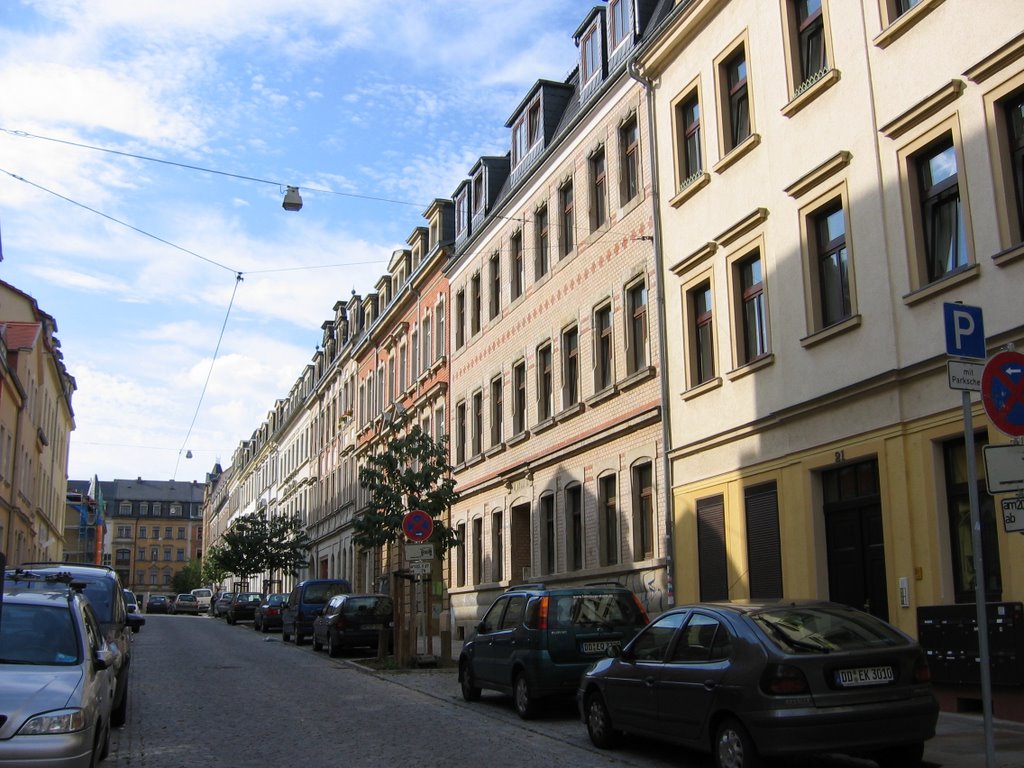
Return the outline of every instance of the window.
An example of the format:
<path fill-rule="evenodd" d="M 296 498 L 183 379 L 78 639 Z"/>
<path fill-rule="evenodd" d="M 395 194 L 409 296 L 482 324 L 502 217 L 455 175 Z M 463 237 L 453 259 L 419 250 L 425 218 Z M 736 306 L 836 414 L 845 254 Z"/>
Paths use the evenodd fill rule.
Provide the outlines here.
<path fill-rule="evenodd" d="M 137 560 L 146 560 L 146 551 L 145 547 L 139 547 L 137 551 Z"/>
<path fill-rule="evenodd" d="M 480 391 L 474 393 L 471 400 L 472 408 L 472 455 L 477 456 L 482 453 L 483 427 L 483 393 Z"/>
<path fill-rule="evenodd" d="M 639 128 L 637 119 L 634 115 L 619 128 L 620 162 L 620 205 L 624 205 L 635 198 L 639 193 Z M 620 4 L 626 4 L 624 0 L 620 0 Z"/>
<path fill-rule="evenodd" d="M 504 550 L 503 541 L 503 515 L 500 510 L 491 514 L 491 549 L 492 557 L 491 566 L 492 572 L 491 577 L 494 582 L 500 581 L 504 578 L 503 561 Z"/>
<path fill-rule="evenodd" d="M 184 527 L 179 527 L 177 530 L 177 539 L 182 540 L 186 538 L 185 531 Z"/>
<path fill-rule="evenodd" d="M 646 368 L 648 364 L 647 355 L 647 288 L 645 282 L 641 281 L 627 290 L 627 305 L 628 311 L 627 344 L 628 348 L 627 367 L 629 374 L 636 373 Z"/>
<path fill-rule="evenodd" d="M 469 201 L 468 186 L 456 195 L 455 202 L 456 215 L 455 220 L 455 231 L 456 237 L 467 235 L 469 226 Z"/>
<path fill-rule="evenodd" d="M 721 66 L 721 81 L 725 84 L 722 101 L 723 126 L 725 130 L 724 149 L 727 154 L 750 136 L 751 130 L 746 57 L 742 44 Z"/>
<path fill-rule="evenodd" d="M 601 72 L 601 42 L 599 29 L 595 26 L 585 34 L 580 44 L 582 58 L 581 63 L 581 75 L 580 82 L 585 85 Z"/>
<path fill-rule="evenodd" d="M 472 179 L 472 210 L 474 215 L 481 213 L 484 209 L 484 202 L 485 198 L 484 191 L 484 175 L 482 171 Z"/>
<path fill-rule="evenodd" d="M 740 313 L 740 364 L 747 364 L 768 354 L 767 322 L 762 269 L 762 260 L 758 251 L 736 264 L 737 282 L 739 291 L 738 302 Z"/>
<path fill-rule="evenodd" d="M 456 432 L 455 436 L 456 440 L 456 464 L 461 464 L 465 462 L 466 458 L 466 431 L 467 423 L 466 404 L 464 401 L 457 404 L 456 409 L 456 423 L 455 428 Z"/>
<path fill-rule="evenodd" d="M 435 340 L 435 352 L 436 359 L 442 358 L 446 352 L 445 321 L 445 312 L 444 299 L 439 301 L 434 310 Z M 429 343 L 429 325 L 426 334 L 426 338 Z"/>
<path fill-rule="evenodd" d="M 545 421 L 553 416 L 553 382 L 552 359 L 552 348 L 550 342 L 537 349 L 537 402 L 538 412 L 537 416 L 539 421 Z"/>
<path fill-rule="evenodd" d="M 693 327 L 691 331 L 691 385 L 695 386 L 709 381 L 715 377 L 712 315 L 712 297 L 710 280 L 690 291 L 689 298 Z"/>
<path fill-rule="evenodd" d="M 574 209 L 573 186 L 571 180 L 559 188 L 560 241 L 560 256 L 567 256 L 574 249 Z"/>
<path fill-rule="evenodd" d="M 582 570 L 584 563 L 584 544 L 582 514 L 582 489 L 579 484 L 569 485 L 565 492 L 565 521 L 566 525 L 568 565 L 570 570 Z"/>
<path fill-rule="evenodd" d="M 466 537 L 466 527 L 465 523 L 459 523 L 456 528 L 456 534 L 458 543 L 456 547 L 457 556 L 456 567 L 456 584 L 460 587 L 464 587 L 466 583 L 466 559 L 465 555 Z"/>
<path fill-rule="evenodd" d="M 516 300 L 523 294 L 525 287 L 525 274 L 522 238 L 522 232 L 515 232 L 510 241 L 511 265 L 511 300 Z"/>
<path fill-rule="evenodd" d="M 703 171 L 700 106 L 696 90 L 676 106 L 676 114 L 678 153 L 680 187 L 685 187 Z"/>
<path fill-rule="evenodd" d="M 592 232 L 607 224 L 607 200 L 606 183 L 607 185 L 605 152 L 603 147 L 591 155 L 589 162 L 591 184 L 590 189 L 590 222 Z"/>
<path fill-rule="evenodd" d="M 947 506 L 955 599 L 957 603 L 975 602 L 975 584 L 973 529 L 970 510 L 970 485 L 973 481 L 978 488 L 979 512 L 986 601 L 997 602 L 1002 600 L 1002 588 L 997 519 L 993 497 L 986 492 L 984 477 L 968 478 L 966 442 L 962 437 L 947 442 L 943 447 Z M 975 471 L 984 466 L 983 451 L 988 439 L 984 433 L 975 434 Z"/>
<path fill-rule="evenodd" d="M 503 384 L 501 375 L 500 374 L 491 380 L 490 385 L 490 428 L 491 446 L 498 446 L 503 440 Z"/>
<path fill-rule="evenodd" d="M 149 503 L 141 502 L 139 506 L 139 512 L 140 516 L 147 515 L 149 514 Z"/>
<path fill-rule="evenodd" d="M 169 539 L 173 538 L 173 532 L 171 527 L 166 527 L 164 530 L 164 537 L 165 539 Z"/>
<path fill-rule="evenodd" d="M 421 322 L 422 348 L 422 362 L 424 370 L 428 368 L 433 360 L 431 345 L 431 320 L 428 313 Z"/>
<path fill-rule="evenodd" d="M 728 566 L 725 537 L 724 500 L 722 495 L 696 500 L 699 595 L 701 601 L 729 600 L 728 575 Z"/>
<path fill-rule="evenodd" d="M 636 561 L 654 558 L 653 472 L 651 463 L 644 463 L 634 467 L 632 471 L 633 493 L 633 521 L 634 557 Z"/>
<path fill-rule="evenodd" d="M 600 392 L 610 387 L 613 382 L 612 312 L 611 305 L 607 304 L 596 311 L 594 316 L 595 350 L 595 391 Z"/>
<path fill-rule="evenodd" d="M 812 215 L 813 269 L 813 282 L 816 287 L 815 304 L 817 328 L 826 328 L 852 316 L 852 308 L 845 214 L 841 200 L 829 203 Z"/>
<path fill-rule="evenodd" d="M 489 280 L 490 286 L 489 309 L 489 318 L 493 319 L 498 316 L 500 309 L 501 277 L 500 264 L 500 254 L 496 252 L 489 258 Z"/>
<path fill-rule="evenodd" d="M 542 205 L 535 214 L 535 246 L 534 277 L 535 281 L 546 275 L 549 269 L 549 258 L 548 254 L 549 242 L 549 222 L 547 205 Z"/>
<path fill-rule="evenodd" d="M 176 561 L 185 561 L 185 550 L 181 548 L 176 550 Z"/>
<path fill-rule="evenodd" d="M 473 519 L 472 524 L 473 546 L 472 552 L 473 556 L 473 583 L 478 584 L 482 582 L 483 571 L 482 567 L 483 553 L 482 519 L 478 517 Z"/>
<path fill-rule="evenodd" d="M 600 565 L 616 565 L 619 561 L 619 550 L 618 517 L 616 499 L 616 478 L 614 474 L 607 474 L 598 479 L 598 508 L 600 552 Z"/>
<path fill-rule="evenodd" d="M 793 70 L 793 89 L 798 94 L 820 78 L 829 68 L 825 34 L 825 19 L 821 0 L 788 0 L 790 20 L 789 37 L 788 41 L 791 51 Z"/>
<path fill-rule="evenodd" d="M 631 12 L 632 0 L 610 0 L 608 11 L 610 17 L 611 49 L 615 50 L 621 43 L 629 37 L 632 31 L 632 25 Z"/>
<path fill-rule="evenodd" d="M 481 327 L 482 303 L 481 278 L 480 274 L 478 272 L 472 276 L 470 284 L 470 311 L 471 335 L 479 334 Z"/>
<path fill-rule="evenodd" d="M 540 498 L 541 551 L 541 570 L 543 574 L 553 574 L 556 569 L 556 535 L 554 502 L 555 498 L 553 494 L 549 493 Z"/>
<path fill-rule="evenodd" d="M 140 526 L 138 530 L 139 531 L 138 538 L 144 539 L 147 538 L 147 526 Z"/>
<path fill-rule="evenodd" d="M 995 165 L 994 171 L 997 193 L 996 207 L 1000 224 L 1001 245 L 1004 250 L 1012 250 L 1024 241 L 1024 72 L 989 92 L 985 97 L 987 117 L 995 129 L 996 145 L 993 150 Z"/>
<path fill-rule="evenodd" d="M 752 599 L 781 599 L 783 595 L 780 531 L 778 517 L 778 499 L 776 482 L 745 489 L 744 494 L 747 535 L 749 594 Z"/>
<path fill-rule="evenodd" d="M 894 18 L 901 16 L 909 11 L 921 2 L 921 0 L 891 0 Z"/>
<path fill-rule="evenodd" d="M 526 366 L 525 361 L 520 361 L 513 366 L 513 431 L 516 435 L 524 433 L 526 427 Z"/>
<path fill-rule="evenodd" d="M 415 321 L 411 333 L 410 348 L 410 362 L 411 376 L 414 381 L 418 379 L 420 371 L 420 367 L 419 362 L 420 358 L 419 341 L 419 333 Z"/>
<path fill-rule="evenodd" d="M 525 114 L 518 119 L 513 128 L 512 157 L 513 167 L 519 165 L 527 155 L 532 147 L 538 143 L 541 137 L 541 109 L 540 100 L 536 99 L 530 106 Z"/>
<path fill-rule="evenodd" d="M 913 160 L 917 173 L 921 223 L 923 234 L 926 278 L 928 283 L 932 283 L 968 264 L 966 236 L 958 179 L 957 154 L 951 137 L 947 136 L 939 142 L 916 155 Z"/>
<path fill-rule="evenodd" d="M 564 410 L 577 404 L 579 400 L 579 339 L 578 328 L 574 326 L 562 332 L 562 406 Z"/>
<path fill-rule="evenodd" d="M 465 342 L 465 315 L 466 311 L 465 300 L 465 291 L 460 289 L 456 294 L 455 339 L 455 348 L 458 349 L 464 346 Z"/>
<path fill-rule="evenodd" d="M 157 516 L 161 515 L 161 504 L 158 502 L 154 502 L 152 505 L 152 515 Z"/>
<path fill-rule="evenodd" d="M 169 512 L 171 516 L 181 516 L 181 505 L 178 503 L 172 503 L 170 506 Z"/>

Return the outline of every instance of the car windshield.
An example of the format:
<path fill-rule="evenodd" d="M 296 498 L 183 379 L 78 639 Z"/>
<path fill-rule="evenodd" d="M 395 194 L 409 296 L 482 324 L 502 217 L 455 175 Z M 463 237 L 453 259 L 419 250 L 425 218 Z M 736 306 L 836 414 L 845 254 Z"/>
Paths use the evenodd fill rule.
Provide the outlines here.
<path fill-rule="evenodd" d="M 346 584 L 334 583 L 329 583 L 325 584 L 314 584 L 307 586 L 305 594 L 305 602 L 314 604 L 319 603 L 325 603 L 333 596 L 339 594 L 345 594 L 350 591 Z"/>
<path fill-rule="evenodd" d="M 256 603 L 260 602 L 261 597 L 259 593 L 242 593 L 237 597 L 237 602 L 250 603 Z"/>
<path fill-rule="evenodd" d="M 566 628 L 575 626 L 642 625 L 644 621 L 634 602 L 628 595 L 619 593 L 577 594 L 554 596 L 552 598 L 554 604 L 549 612 L 549 625 L 553 628 Z"/>
<path fill-rule="evenodd" d="M 753 620 L 782 651 L 792 653 L 845 651 L 899 646 L 907 643 L 906 638 L 892 627 L 869 614 L 841 607 L 819 606 L 793 606 L 768 609 L 752 615 Z"/>
<path fill-rule="evenodd" d="M 279 605 L 283 603 L 287 596 L 288 595 L 282 594 L 271 594 L 267 599 L 267 603 L 270 605 Z"/>
<path fill-rule="evenodd" d="M 0 663 L 9 664 L 73 665 L 79 663 L 77 636 L 69 609 L 65 607 L 59 607 L 5 603 L 0 618 Z"/>

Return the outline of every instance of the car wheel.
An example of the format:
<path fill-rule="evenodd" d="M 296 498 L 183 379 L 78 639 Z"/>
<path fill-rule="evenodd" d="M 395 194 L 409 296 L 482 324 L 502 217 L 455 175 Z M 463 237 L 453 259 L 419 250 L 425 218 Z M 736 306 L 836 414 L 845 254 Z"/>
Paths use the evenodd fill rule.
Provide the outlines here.
<path fill-rule="evenodd" d="M 924 751 L 924 742 L 917 743 L 888 748 L 877 752 L 872 756 L 881 768 L 914 768 L 920 765 L 923 759 Z"/>
<path fill-rule="evenodd" d="M 533 718 L 536 713 L 537 707 L 525 673 L 519 672 L 514 679 L 513 688 L 513 700 L 515 708 L 520 717 L 525 720 Z"/>
<path fill-rule="evenodd" d="M 758 768 L 762 764 L 753 741 L 744 727 L 739 721 L 728 717 L 720 723 L 715 733 L 715 741 L 713 747 L 713 755 L 716 768 Z"/>
<path fill-rule="evenodd" d="M 334 635 L 328 631 L 327 645 L 328 649 L 328 655 L 331 657 L 338 657 L 341 653 L 341 649 L 338 643 L 335 642 Z"/>
<path fill-rule="evenodd" d="M 323 648 L 323 644 L 318 638 L 315 631 L 311 637 L 312 643 L 312 649 L 315 651 L 321 651 Z"/>
<path fill-rule="evenodd" d="M 261 621 L 259 624 L 259 628 L 262 633 L 267 633 L 269 632 L 269 628 L 267 626 L 265 621 Z"/>
<path fill-rule="evenodd" d="M 468 660 L 464 660 L 460 666 L 460 685 L 463 699 L 468 702 L 473 702 L 479 700 L 481 693 L 481 688 L 474 685 L 474 682 L 471 665 Z"/>
<path fill-rule="evenodd" d="M 286 631 L 282 624 L 282 641 L 285 642 L 289 642 L 291 637 L 290 633 Z"/>
<path fill-rule="evenodd" d="M 594 692 L 587 696 L 584 710 L 588 732 L 592 743 L 600 749 L 611 749 L 618 745 L 620 733 L 614 729 L 608 709 L 600 693 Z"/>
<path fill-rule="evenodd" d="M 260 631 L 260 627 L 258 623 L 254 617 L 253 623 L 253 627 L 254 631 Z"/>
<path fill-rule="evenodd" d="M 127 708 L 129 695 L 128 690 L 127 681 L 125 681 L 124 689 L 119 703 L 111 710 L 110 719 L 110 725 L 117 727 L 123 726 L 127 720 Z"/>
<path fill-rule="evenodd" d="M 226 620 L 229 625 L 233 625 L 236 623 L 233 615 L 229 613 L 229 614 L 226 615 Z"/>
<path fill-rule="evenodd" d="M 296 631 L 294 635 L 294 642 L 296 646 L 300 646 L 304 644 L 304 639 L 303 635 Z"/>

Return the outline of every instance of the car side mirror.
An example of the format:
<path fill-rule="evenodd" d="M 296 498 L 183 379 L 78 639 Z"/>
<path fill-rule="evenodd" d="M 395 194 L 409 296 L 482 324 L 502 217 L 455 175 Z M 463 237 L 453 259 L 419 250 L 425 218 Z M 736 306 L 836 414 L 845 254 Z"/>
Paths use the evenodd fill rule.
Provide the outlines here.
<path fill-rule="evenodd" d="M 131 614 L 126 614 L 126 625 L 130 628 L 133 633 L 138 633 L 143 625 L 145 624 L 145 618 L 140 614 L 135 613 Z"/>
<path fill-rule="evenodd" d="M 94 665 L 96 670 L 104 670 L 113 666 L 115 658 L 114 652 L 107 648 L 101 648 L 94 653 L 93 658 Z"/>

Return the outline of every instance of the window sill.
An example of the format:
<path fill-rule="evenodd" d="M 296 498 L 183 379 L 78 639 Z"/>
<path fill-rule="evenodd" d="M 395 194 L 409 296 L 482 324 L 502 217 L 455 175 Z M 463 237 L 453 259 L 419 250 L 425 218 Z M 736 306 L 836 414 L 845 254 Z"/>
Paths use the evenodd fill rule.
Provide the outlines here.
<path fill-rule="evenodd" d="M 681 393 L 681 397 L 685 401 L 698 397 L 720 387 L 723 383 L 721 377 L 716 377 L 696 386 L 691 388 Z"/>
<path fill-rule="evenodd" d="M 638 385 L 655 377 L 656 373 L 654 366 L 647 366 L 631 374 L 619 383 L 619 389 L 623 391 L 630 389 Z"/>
<path fill-rule="evenodd" d="M 727 373 L 726 376 L 730 381 L 734 381 L 764 368 L 771 366 L 774 362 L 774 353 L 767 353 Z"/>
<path fill-rule="evenodd" d="M 465 468 L 469 468 L 483 462 L 485 458 L 484 452 L 480 452 L 471 457 L 464 462 L 463 467 Z"/>
<path fill-rule="evenodd" d="M 922 0 L 919 4 L 894 20 L 878 35 L 874 38 L 873 43 L 880 48 L 885 48 L 915 25 L 943 1 L 941 0 Z"/>
<path fill-rule="evenodd" d="M 509 438 L 506 443 L 509 448 L 520 443 L 524 441 L 529 437 L 530 433 L 528 430 L 525 430 Z"/>
<path fill-rule="evenodd" d="M 498 442 L 493 445 L 487 450 L 483 454 L 485 458 L 491 458 L 505 451 L 506 449 L 506 444 L 503 442 Z"/>
<path fill-rule="evenodd" d="M 720 174 L 730 167 L 760 144 L 761 136 L 757 133 L 753 133 L 742 142 L 733 148 L 723 157 L 719 161 L 712 169 L 716 173 Z"/>
<path fill-rule="evenodd" d="M 902 297 L 905 305 L 912 306 L 931 298 L 979 277 L 980 270 L 977 264 L 971 264 L 967 266 L 949 274 L 932 283 L 911 292 Z"/>
<path fill-rule="evenodd" d="M 800 340 L 801 345 L 805 348 L 809 348 L 861 326 L 861 316 L 857 314 L 824 328 L 818 330 Z"/>
<path fill-rule="evenodd" d="M 584 406 L 581 401 L 566 407 L 555 416 L 557 422 L 561 423 L 571 419 L 583 412 Z"/>
<path fill-rule="evenodd" d="M 992 258 L 993 263 L 997 266 L 1002 267 L 1024 258 L 1024 243 L 1020 243 L 999 253 L 995 254 Z"/>
<path fill-rule="evenodd" d="M 822 74 L 814 81 L 799 93 L 794 95 L 789 102 L 782 108 L 781 113 L 788 118 L 793 116 L 817 98 L 839 80 L 841 76 L 839 69 L 832 68 Z"/>
<path fill-rule="evenodd" d="M 548 430 L 555 426 L 556 422 L 555 417 L 550 417 L 534 425 L 532 432 L 535 434 L 539 434 Z"/>
<path fill-rule="evenodd" d="M 679 191 L 669 202 L 671 206 L 677 208 L 703 188 L 710 182 L 711 176 L 707 172 L 701 171 L 691 177 L 688 183 L 685 180 Z"/>
<path fill-rule="evenodd" d="M 587 406 L 591 407 L 613 397 L 618 394 L 618 390 L 615 385 L 611 385 L 596 393 L 592 396 L 584 401 Z"/>

